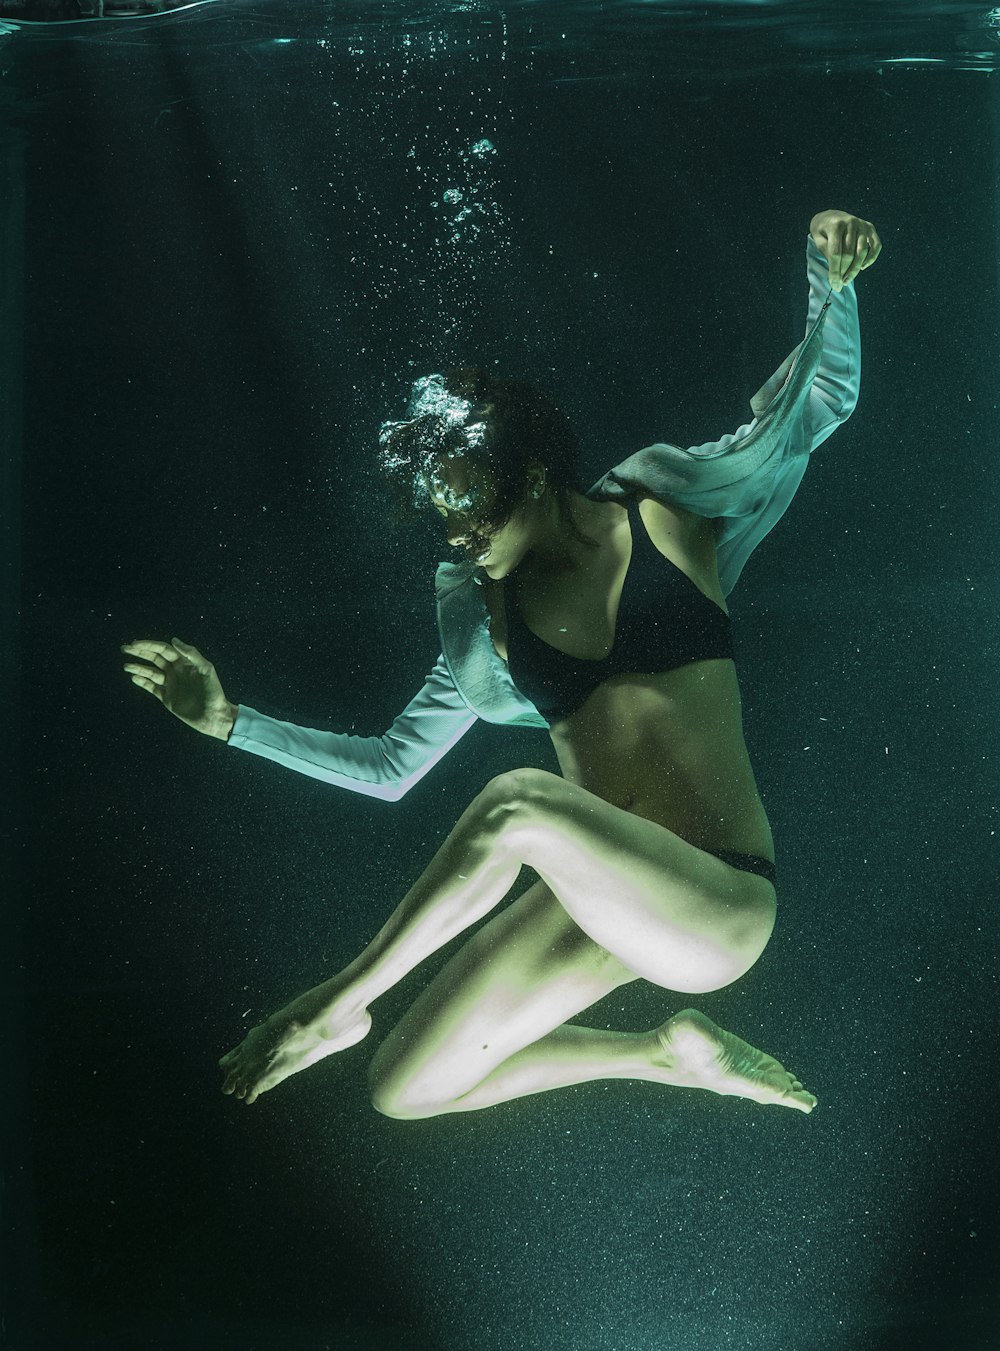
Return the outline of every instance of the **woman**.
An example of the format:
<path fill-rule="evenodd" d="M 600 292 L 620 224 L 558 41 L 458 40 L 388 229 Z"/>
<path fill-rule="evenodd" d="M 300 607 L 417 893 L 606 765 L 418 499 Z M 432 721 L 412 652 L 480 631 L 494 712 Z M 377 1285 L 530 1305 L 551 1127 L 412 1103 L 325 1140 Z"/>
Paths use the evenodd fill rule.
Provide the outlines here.
<path fill-rule="evenodd" d="M 717 990 L 740 978 L 760 956 L 773 929 L 776 899 L 773 839 L 745 749 L 726 598 L 752 549 L 786 509 L 813 449 L 854 411 L 860 368 L 854 277 L 877 259 L 882 246 L 872 224 L 841 211 L 814 216 L 807 245 L 810 292 L 808 335 L 753 399 L 754 422 L 702 448 L 651 445 L 614 468 L 585 495 L 570 487 L 575 443 L 562 416 L 533 387 L 466 369 L 417 381 L 407 421 L 383 425 L 382 467 L 446 519 L 449 542 L 466 551 L 467 561 L 438 569 L 438 616 L 444 653 L 423 689 L 383 739 L 347 737 L 290 726 L 228 702 L 211 664 L 184 642 L 127 644 L 132 678 L 191 726 L 316 777 L 386 798 L 398 798 L 481 717 L 500 723 L 549 727 L 563 777 L 525 768 L 488 782 L 373 942 L 342 972 L 294 1000 L 221 1059 L 223 1090 L 251 1103 L 290 1075 L 367 1035 L 370 1004 L 425 958 L 498 907 L 526 863 L 540 879 L 469 938 L 381 1045 L 370 1066 L 373 1102 L 382 1113 L 405 1119 L 476 1109 L 521 1096 L 596 1078 L 642 1078 L 811 1111 L 817 1100 L 780 1063 L 688 1008 L 647 1034 L 601 1031 L 566 1023 L 612 990 L 640 978 L 685 995 Z"/>

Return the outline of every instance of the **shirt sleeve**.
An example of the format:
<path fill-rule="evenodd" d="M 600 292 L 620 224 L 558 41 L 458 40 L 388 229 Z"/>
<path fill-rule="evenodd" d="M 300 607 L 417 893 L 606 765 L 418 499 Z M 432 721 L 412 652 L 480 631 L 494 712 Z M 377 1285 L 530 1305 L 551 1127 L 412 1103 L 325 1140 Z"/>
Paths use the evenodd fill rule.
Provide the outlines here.
<path fill-rule="evenodd" d="M 858 402 L 861 377 L 861 346 L 858 303 L 853 281 L 836 293 L 832 293 L 829 286 L 827 261 L 809 234 L 807 238 L 807 265 L 809 284 L 808 332 L 827 299 L 831 301 L 824 325 L 821 357 L 810 391 L 811 451 L 824 442 L 854 411 Z"/>
<path fill-rule="evenodd" d="M 726 596 L 732 591 L 749 557 L 786 511 L 805 472 L 811 452 L 847 420 L 857 405 L 860 387 L 861 349 L 857 299 L 853 282 L 835 294 L 830 287 L 827 261 L 811 237 L 807 234 L 808 313 L 805 338 L 750 400 L 754 420 L 715 441 L 685 448 L 662 442 L 643 448 L 608 472 L 590 491 L 591 496 L 615 499 L 640 491 L 715 520 L 720 580 Z"/>
<path fill-rule="evenodd" d="M 424 686 L 382 736 L 364 737 L 305 728 L 272 718 L 242 704 L 227 745 L 245 750 L 322 781 L 386 801 L 398 801 L 459 741 L 478 719 L 459 694 L 443 660 L 440 656 Z"/>

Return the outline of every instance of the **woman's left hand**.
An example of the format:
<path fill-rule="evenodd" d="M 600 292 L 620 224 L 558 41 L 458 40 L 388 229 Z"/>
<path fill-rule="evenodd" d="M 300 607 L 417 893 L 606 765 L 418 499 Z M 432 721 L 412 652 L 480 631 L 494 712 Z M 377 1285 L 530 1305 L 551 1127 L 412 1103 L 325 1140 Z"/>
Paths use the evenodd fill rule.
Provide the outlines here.
<path fill-rule="evenodd" d="M 830 285 L 837 293 L 863 270 L 873 265 L 882 250 L 881 242 L 872 223 L 842 211 L 828 210 L 816 214 L 810 225 L 810 235 L 828 261 Z"/>

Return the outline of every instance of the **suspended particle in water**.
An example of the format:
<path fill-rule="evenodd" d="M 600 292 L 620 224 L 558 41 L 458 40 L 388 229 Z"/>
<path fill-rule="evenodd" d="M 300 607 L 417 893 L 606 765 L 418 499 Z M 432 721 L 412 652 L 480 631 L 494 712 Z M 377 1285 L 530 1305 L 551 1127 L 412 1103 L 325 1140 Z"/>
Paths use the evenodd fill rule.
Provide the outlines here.
<path fill-rule="evenodd" d="M 443 194 L 443 200 L 450 205 L 454 205 L 459 203 L 463 200 L 464 195 L 460 189 L 454 188 L 449 188 Z"/>

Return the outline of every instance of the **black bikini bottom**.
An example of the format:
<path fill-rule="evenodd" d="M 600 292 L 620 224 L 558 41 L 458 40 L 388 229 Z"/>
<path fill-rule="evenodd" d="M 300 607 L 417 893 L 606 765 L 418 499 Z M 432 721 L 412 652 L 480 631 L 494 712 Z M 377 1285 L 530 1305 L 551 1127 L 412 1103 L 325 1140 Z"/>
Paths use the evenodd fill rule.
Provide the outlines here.
<path fill-rule="evenodd" d="M 774 863 L 756 855 L 734 851 L 716 850 L 705 850 L 709 853 L 738 870 L 745 871 L 761 876 L 774 885 L 776 881 L 776 868 Z"/>

